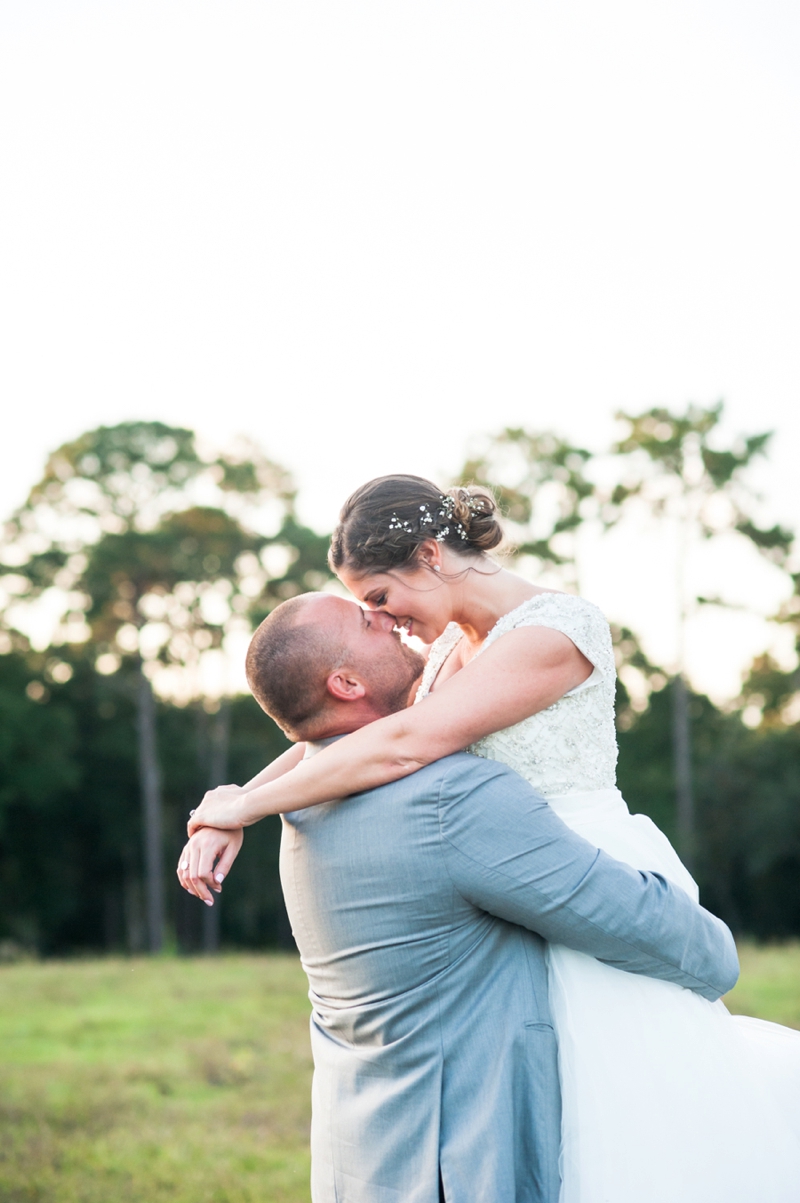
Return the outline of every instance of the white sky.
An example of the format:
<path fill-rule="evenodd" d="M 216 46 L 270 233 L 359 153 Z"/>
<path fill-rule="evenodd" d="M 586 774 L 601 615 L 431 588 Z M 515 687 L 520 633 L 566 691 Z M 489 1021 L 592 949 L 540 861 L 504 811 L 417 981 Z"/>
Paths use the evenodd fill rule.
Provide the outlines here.
<path fill-rule="evenodd" d="M 39 474 L 47 451 L 93 425 L 140 417 L 190 425 L 215 441 L 246 432 L 297 473 L 303 517 L 320 529 L 330 528 L 343 496 L 369 476 L 392 469 L 446 477 L 479 434 L 510 424 L 550 427 L 595 448 L 611 437 L 613 409 L 727 399 L 730 431 L 776 429 L 774 452 L 761 480 L 774 516 L 800 526 L 795 463 L 800 437 L 800 4 L 775 0 L 448 3 L 333 0 L 108 2 L 6 0 L 0 9 L 0 393 L 3 405 L 0 513 L 10 513 Z M 651 538 L 631 538 L 585 552 L 584 590 L 613 616 L 637 627 L 656 656 L 671 655 L 669 547 Z M 739 669 L 768 637 L 762 621 L 709 614 L 689 640 L 695 682 L 719 695 L 735 692 Z M 697 567 L 767 613 L 780 597 L 782 582 L 732 553 Z"/>

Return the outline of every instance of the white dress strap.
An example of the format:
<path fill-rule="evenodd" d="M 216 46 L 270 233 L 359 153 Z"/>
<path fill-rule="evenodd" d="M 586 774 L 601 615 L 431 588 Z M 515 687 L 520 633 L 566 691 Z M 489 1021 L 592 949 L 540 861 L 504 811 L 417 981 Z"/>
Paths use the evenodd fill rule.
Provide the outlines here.
<path fill-rule="evenodd" d="M 553 592 L 543 592 L 530 598 L 500 618 L 485 640 L 477 654 L 481 653 L 500 637 L 511 630 L 529 626 L 540 626 L 555 630 L 568 637 L 593 666 L 594 670 L 587 680 L 570 692 L 575 693 L 597 684 L 603 679 L 607 682 L 616 680 L 616 667 L 608 623 L 601 611 L 593 604 L 575 595 Z"/>
<path fill-rule="evenodd" d="M 415 704 L 428 695 L 442 666 L 463 635 L 461 628 L 455 623 L 449 623 L 440 637 L 431 645 L 426 665 L 414 700 Z"/>

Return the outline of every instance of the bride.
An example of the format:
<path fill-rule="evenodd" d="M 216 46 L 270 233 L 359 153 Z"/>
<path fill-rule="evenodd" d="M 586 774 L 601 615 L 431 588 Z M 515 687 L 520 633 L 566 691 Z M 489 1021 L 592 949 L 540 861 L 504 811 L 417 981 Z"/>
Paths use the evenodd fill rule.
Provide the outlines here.
<path fill-rule="evenodd" d="M 421 477 L 398 475 L 373 479 L 347 499 L 332 539 L 329 561 L 340 579 L 365 606 L 390 612 L 398 626 L 431 647 L 414 706 L 348 735 L 300 765 L 303 748 L 293 748 L 245 787 L 224 787 L 208 794 L 190 821 L 190 834 L 202 826 L 236 829 L 234 855 L 244 826 L 262 817 L 340 798 L 394 780 L 464 747 L 477 755 L 502 761 L 526 778 L 571 828 L 615 857 L 641 869 L 656 870 L 697 898 L 697 887 L 668 841 L 646 816 L 630 814 L 615 784 L 615 665 L 608 625 L 597 607 L 578 597 L 540 588 L 501 567 L 487 555 L 503 538 L 493 498 L 477 488 L 442 491 Z M 689 991 L 678 992 L 655 980 L 620 972 L 578 952 L 551 945 L 548 964 L 551 1005 L 558 1037 L 563 1103 L 561 1203 L 795 1203 L 800 1197 L 800 1034 L 772 1024 L 730 1016 L 722 1003 L 712 1004 Z M 181 881 L 188 885 L 191 842 L 181 859 Z"/>

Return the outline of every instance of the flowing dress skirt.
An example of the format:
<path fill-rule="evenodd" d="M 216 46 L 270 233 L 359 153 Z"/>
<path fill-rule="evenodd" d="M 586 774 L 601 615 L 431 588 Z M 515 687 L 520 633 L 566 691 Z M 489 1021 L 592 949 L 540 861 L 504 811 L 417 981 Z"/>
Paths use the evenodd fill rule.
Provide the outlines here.
<path fill-rule="evenodd" d="M 722 1002 L 712 1003 L 676 985 L 622 972 L 572 950 L 553 945 L 549 951 L 551 1007 L 558 1036 L 563 1098 L 562 1184 L 561 1203 L 800 1203 L 800 1032 L 756 1020 L 731 1016 Z M 637 868 L 658 871 L 697 898 L 696 885 L 665 837 L 646 816 L 630 814 L 618 789 L 608 789 L 547 799 L 569 827 L 613 856 Z"/>

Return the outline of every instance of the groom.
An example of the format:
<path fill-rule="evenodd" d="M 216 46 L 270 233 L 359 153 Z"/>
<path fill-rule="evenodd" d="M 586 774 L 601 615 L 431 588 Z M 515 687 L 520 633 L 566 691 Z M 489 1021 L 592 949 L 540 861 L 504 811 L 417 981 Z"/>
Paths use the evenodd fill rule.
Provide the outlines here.
<path fill-rule="evenodd" d="M 499 763 L 459 752 L 383 788 L 283 816 L 281 878 L 292 927 L 310 984 L 312 1046 L 315 1068 L 312 1096 L 312 1200 L 324 1203 L 557 1203 L 559 1192 L 560 1097 L 556 1042 L 548 1005 L 545 940 L 560 942 L 626 971 L 659 977 L 715 1000 L 735 983 L 739 967 L 728 928 L 660 877 L 617 863 L 570 831 L 521 777 Z M 316 594 L 293 599 L 274 610 L 255 633 L 248 656 L 248 680 L 259 703 L 294 739 L 309 739 L 307 753 L 404 705 L 420 671 L 420 660 L 401 643 L 388 617 L 332 595 Z"/>

